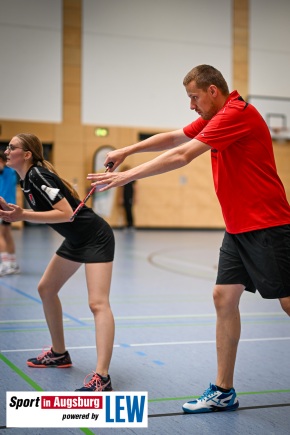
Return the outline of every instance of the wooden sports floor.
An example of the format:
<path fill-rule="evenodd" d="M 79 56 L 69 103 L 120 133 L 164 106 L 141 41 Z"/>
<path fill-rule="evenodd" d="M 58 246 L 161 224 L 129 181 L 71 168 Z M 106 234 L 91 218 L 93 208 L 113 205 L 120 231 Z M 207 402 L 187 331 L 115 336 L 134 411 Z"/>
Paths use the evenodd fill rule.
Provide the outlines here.
<path fill-rule="evenodd" d="M 14 232 L 21 271 L 20 275 L 0 277 L 1 316 L 0 321 L 0 383 L 0 435 L 98 434 L 203 435 L 218 433 L 225 435 L 290 435 L 290 320 L 281 310 L 278 301 L 264 300 L 257 294 L 244 293 L 241 301 L 242 333 L 238 353 L 235 376 L 235 384 L 241 407 L 235 412 L 192 415 L 182 414 L 182 404 L 191 398 L 201 395 L 216 378 L 215 330 L 215 313 L 211 295 L 216 273 L 218 253 L 223 235 L 223 231 L 176 231 L 138 230 L 132 231 L 114 230 L 116 239 L 116 252 L 111 293 L 111 301 L 116 323 L 116 336 L 110 371 L 114 391 L 148 391 L 149 405 L 148 429 L 86 428 L 48 429 L 6 428 L 5 391 L 73 391 L 81 386 L 85 376 L 95 368 L 95 340 L 92 316 L 88 307 L 83 266 L 59 293 L 63 304 L 66 343 L 74 364 L 71 369 L 34 369 L 26 366 L 26 359 L 41 354 L 42 348 L 50 345 L 50 340 L 37 290 L 37 284 L 51 256 L 61 242 L 61 238 L 50 229 L 43 226 L 28 226 Z"/>

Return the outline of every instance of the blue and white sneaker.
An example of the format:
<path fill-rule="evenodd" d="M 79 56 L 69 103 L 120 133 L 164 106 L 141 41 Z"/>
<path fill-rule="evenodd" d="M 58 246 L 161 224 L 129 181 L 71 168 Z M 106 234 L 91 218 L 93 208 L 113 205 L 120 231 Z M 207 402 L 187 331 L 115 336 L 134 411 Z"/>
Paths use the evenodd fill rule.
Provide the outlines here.
<path fill-rule="evenodd" d="M 239 403 L 237 399 L 235 389 L 233 388 L 227 393 L 219 391 L 215 385 L 211 384 L 210 383 L 210 387 L 205 391 L 201 397 L 195 400 L 190 401 L 184 404 L 182 408 L 185 413 L 204 413 L 209 412 L 230 411 L 234 411 L 239 407 Z"/>

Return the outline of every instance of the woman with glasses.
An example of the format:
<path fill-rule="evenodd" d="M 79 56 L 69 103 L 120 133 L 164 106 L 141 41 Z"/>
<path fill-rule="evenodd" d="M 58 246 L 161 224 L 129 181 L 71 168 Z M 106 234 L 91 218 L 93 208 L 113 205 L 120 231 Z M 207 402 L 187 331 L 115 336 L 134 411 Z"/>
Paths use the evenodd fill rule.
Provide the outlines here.
<path fill-rule="evenodd" d="M 90 208 L 84 206 L 71 223 L 70 219 L 73 213 L 81 202 L 77 193 L 69 183 L 61 178 L 50 163 L 44 159 L 42 143 L 34 134 L 17 134 L 12 138 L 5 152 L 7 159 L 7 166 L 15 169 L 19 175 L 21 188 L 31 209 L 24 209 L 17 205 L 7 204 L 4 199 L 0 197 L 0 218 L 7 222 L 24 221 L 42 224 L 47 224 L 65 238 L 63 242 L 51 259 L 38 285 L 38 289 L 43 305 L 44 312 L 51 337 L 52 345 L 48 350 L 44 350 L 42 354 L 27 361 L 28 367 L 41 368 L 55 367 L 60 368 L 67 368 L 72 366 L 71 358 L 65 346 L 61 303 L 57 294 L 68 280 L 80 267 L 84 262 L 89 300 L 89 306 L 94 316 L 96 336 L 97 360 L 96 368 L 86 384 L 76 391 L 112 391 L 111 379 L 108 373 L 112 353 L 114 337 L 114 320 L 109 301 L 109 297 L 115 244 L 113 232 L 109 225 Z M 84 361 L 85 367 L 88 362 Z"/>

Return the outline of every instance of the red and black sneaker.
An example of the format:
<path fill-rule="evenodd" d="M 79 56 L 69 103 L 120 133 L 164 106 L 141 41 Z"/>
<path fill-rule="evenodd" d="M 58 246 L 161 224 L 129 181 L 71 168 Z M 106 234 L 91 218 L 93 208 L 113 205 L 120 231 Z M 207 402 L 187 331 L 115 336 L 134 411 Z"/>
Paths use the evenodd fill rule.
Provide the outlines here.
<path fill-rule="evenodd" d="M 84 381 L 84 386 L 79 389 L 74 390 L 77 391 L 83 391 L 92 392 L 97 391 L 102 392 L 102 391 L 106 392 L 113 391 L 111 380 L 110 376 L 104 377 L 95 372 L 93 372 L 86 376 L 86 377 Z M 91 377 L 90 381 L 86 383 L 86 381 L 89 376 L 91 376 Z"/>
<path fill-rule="evenodd" d="M 72 366 L 72 362 L 69 354 L 67 350 L 64 354 L 58 354 L 53 351 L 52 347 L 48 350 L 43 350 L 41 354 L 35 358 L 32 358 L 27 360 L 27 364 L 29 367 L 40 368 L 47 368 L 51 367 L 62 368 L 67 368 Z"/>

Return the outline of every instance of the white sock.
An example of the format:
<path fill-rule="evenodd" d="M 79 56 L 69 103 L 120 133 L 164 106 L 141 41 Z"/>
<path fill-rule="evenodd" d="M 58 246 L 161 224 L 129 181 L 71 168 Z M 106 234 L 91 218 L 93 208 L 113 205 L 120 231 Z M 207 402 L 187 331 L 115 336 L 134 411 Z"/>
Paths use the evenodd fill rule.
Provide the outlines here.
<path fill-rule="evenodd" d="M 8 265 L 6 266 L 10 265 L 9 254 L 6 252 L 2 252 L 1 255 L 1 260 L 3 265 Z"/>
<path fill-rule="evenodd" d="M 16 258 L 16 257 L 15 253 L 11 254 L 8 254 L 8 260 L 10 264 L 10 265 L 15 266 L 17 265 Z"/>

